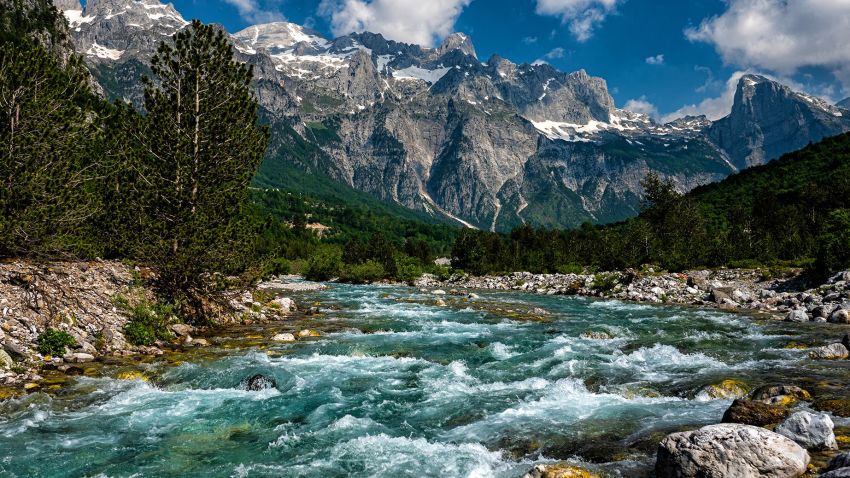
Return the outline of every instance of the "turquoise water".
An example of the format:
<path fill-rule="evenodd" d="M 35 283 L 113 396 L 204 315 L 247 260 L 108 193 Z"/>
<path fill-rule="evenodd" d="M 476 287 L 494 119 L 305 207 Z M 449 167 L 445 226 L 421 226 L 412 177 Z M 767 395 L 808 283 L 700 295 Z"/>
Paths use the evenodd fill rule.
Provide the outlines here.
<path fill-rule="evenodd" d="M 146 365 L 153 382 L 81 377 L 57 395 L 38 393 L 0 404 L 0 475 L 7 477 L 294 477 L 307 476 L 466 477 L 519 477 L 535 462 L 566 459 L 617 476 L 647 476 L 658 440 L 666 432 L 718 422 L 731 400 L 710 400 L 698 393 L 704 385 L 735 377 L 753 386 L 776 381 L 806 385 L 808 381 L 844 381 L 849 370 L 840 364 L 813 364 L 804 351 L 782 348 L 791 341 L 813 339 L 820 329 L 757 321 L 719 312 L 554 296 L 486 293 L 475 305 L 449 299 L 449 307 L 436 307 L 433 296 L 402 288 L 339 286 L 329 291 L 298 297 L 302 303 L 321 301 L 326 312 L 311 325 L 330 334 L 312 341 L 249 350 L 223 349 L 176 366 L 157 363 Z M 238 390 L 240 380 L 257 372 L 275 377 L 277 388 L 258 392 Z M 540 320 L 518 320 L 516 316 L 537 306 L 551 312 Z M 608 332 L 613 340 L 582 339 L 587 330 Z"/>

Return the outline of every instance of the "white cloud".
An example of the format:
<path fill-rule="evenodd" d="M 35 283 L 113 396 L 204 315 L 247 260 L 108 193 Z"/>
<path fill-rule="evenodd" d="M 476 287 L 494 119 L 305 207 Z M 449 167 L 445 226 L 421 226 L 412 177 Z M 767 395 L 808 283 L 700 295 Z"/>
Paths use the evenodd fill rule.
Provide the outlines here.
<path fill-rule="evenodd" d="M 379 33 L 392 40 L 429 46 L 452 33 L 456 21 L 463 10 L 473 0 L 322 0 L 318 10 L 320 14 L 330 18 L 331 27 L 335 35 L 342 35 L 354 32 L 369 31 Z"/>
<path fill-rule="evenodd" d="M 592 36 L 594 28 L 616 9 L 617 5 L 626 0 L 537 0 L 536 13 L 543 15 L 556 16 L 561 18 L 563 23 L 569 23 L 569 29 L 578 41 L 583 42 L 587 40 Z"/>
<path fill-rule="evenodd" d="M 647 100 L 646 96 L 641 96 L 640 98 L 628 100 L 623 107 L 625 110 L 637 113 L 645 114 L 653 118 L 657 118 L 659 116 L 657 107 L 649 101 Z"/>
<path fill-rule="evenodd" d="M 649 57 L 645 60 L 647 64 L 652 65 L 663 65 L 665 61 L 665 55 L 663 54 L 657 54 L 659 55 L 651 56 Z"/>
<path fill-rule="evenodd" d="M 538 39 L 538 37 L 534 36 L 523 37 L 522 41 L 524 44 L 529 45 L 537 43 Z"/>
<path fill-rule="evenodd" d="M 270 2 L 272 5 L 261 4 L 260 0 L 223 0 L 227 3 L 235 7 L 239 13 L 240 17 L 246 21 L 255 24 L 286 20 L 283 14 L 274 7 L 275 1 Z"/>
<path fill-rule="evenodd" d="M 727 9 L 724 13 L 704 20 L 698 27 L 687 29 L 684 34 L 691 40 L 713 44 L 726 63 L 748 68 L 757 68 L 771 70 L 783 75 L 789 75 L 804 67 L 823 67 L 831 71 L 843 84 L 846 89 L 850 89 L 850 0 L 727 0 Z"/>
<path fill-rule="evenodd" d="M 549 59 L 560 59 L 565 57 L 565 52 L 564 48 L 558 47 L 553 49 L 544 55 L 544 58 Z"/>

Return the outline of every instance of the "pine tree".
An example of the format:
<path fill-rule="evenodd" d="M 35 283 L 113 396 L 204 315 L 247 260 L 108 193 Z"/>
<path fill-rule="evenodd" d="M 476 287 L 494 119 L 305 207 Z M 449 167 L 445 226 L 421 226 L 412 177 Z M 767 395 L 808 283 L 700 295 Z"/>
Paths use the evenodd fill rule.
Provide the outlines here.
<path fill-rule="evenodd" d="M 268 142 L 267 127 L 258 126 L 258 103 L 249 87 L 253 75 L 252 68 L 234 60 L 232 47 L 220 30 L 194 21 L 189 27 L 174 35 L 174 47 L 163 41 L 150 64 L 156 79 L 144 78 L 146 115 L 134 135 L 142 149 L 141 160 L 133 167 L 135 179 L 132 194 L 138 207 L 136 253 L 158 270 L 160 290 L 168 299 L 181 300 L 197 313 L 211 272 L 229 272 L 237 267 L 244 254 L 240 254 L 239 242 L 244 236 L 244 223 L 240 221 L 247 197 L 249 184 L 259 166 Z"/>
<path fill-rule="evenodd" d="M 96 152 L 101 134 L 96 113 L 93 108 L 99 104 L 88 87 L 88 74 L 79 57 L 71 57 L 64 68 L 60 66 L 56 56 L 26 37 L 0 44 L 0 256 L 48 256 L 93 254 L 89 238 L 91 220 L 99 211 L 97 180 L 103 169 Z"/>

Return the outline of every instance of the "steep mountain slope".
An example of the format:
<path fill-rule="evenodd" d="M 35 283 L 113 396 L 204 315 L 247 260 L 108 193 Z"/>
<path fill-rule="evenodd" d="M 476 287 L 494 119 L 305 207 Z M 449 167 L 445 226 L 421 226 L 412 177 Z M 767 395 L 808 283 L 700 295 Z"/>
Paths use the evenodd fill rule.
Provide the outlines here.
<path fill-rule="evenodd" d="M 850 114 L 818 98 L 793 91 L 788 87 L 758 75 L 746 75 L 740 81 L 731 114 L 715 123 L 708 131 L 709 136 L 730 158 L 739 169 L 762 164 L 787 152 L 800 149 L 810 142 L 841 133 L 850 129 Z"/>
<path fill-rule="evenodd" d="M 742 168 L 765 161 L 824 136 L 850 130 L 850 114 L 839 117 L 841 110 L 753 75 L 742 78 L 732 115 L 715 123 L 703 118 L 685 118 L 662 126 L 643 115 L 617 109 L 604 81 L 582 71 L 563 73 L 548 65 L 518 65 L 496 55 L 481 63 L 469 37 L 456 32 L 436 48 L 399 43 L 368 32 L 331 39 L 298 25 L 281 22 L 250 27 L 232 36 L 239 59 L 255 65 L 255 85 L 265 118 L 272 126 L 274 136 L 261 176 L 266 185 L 283 170 L 322 176 L 385 201 L 478 228 L 504 230 L 523 223 L 556 227 L 573 227 L 585 221 L 612 222 L 636 214 L 643 179 L 651 170 L 673 180 L 682 191 L 719 180 Z M 157 43 L 187 24 L 177 11 L 154 0 L 89 0 L 84 11 L 74 0 L 62 0 L 75 42 L 109 95 L 141 105 L 139 77 L 147 72 L 146 64 Z"/>

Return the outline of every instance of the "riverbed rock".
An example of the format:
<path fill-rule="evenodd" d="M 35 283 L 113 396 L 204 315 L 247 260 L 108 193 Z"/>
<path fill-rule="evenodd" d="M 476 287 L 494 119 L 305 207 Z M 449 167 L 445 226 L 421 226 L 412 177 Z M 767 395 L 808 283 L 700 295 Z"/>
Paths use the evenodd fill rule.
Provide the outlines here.
<path fill-rule="evenodd" d="M 733 287 L 716 287 L 711 290 L 710 299 L 718 304 L 722 304 L 726 300 L 734 302 L 732 296 L 735 290 Z"/>
<path fill-rule="evenodd" d="M 284 298 L 277 298 L 271 301 L 271 304 L 275 307 L 279 308 L 283 312 L 288 313 L 295 312 L 297 309 L 295 302 L 290 298 L 282 297 Z"/>
<path fill-rule="evenodd" d="M 316 331 L 309 329 L 305 329 L 298 332 L 297 335 L 300 338 L 316 337 L 320 337 L 322 335 L 317 331 Z"/>
<path fill-rule="evenodd" d="M 767 404 L 759 401 L 740 399 L 736 399 L 723 415 L 722 423 L 736 423 L 761 427 L 779 423 L 786 419 L 790 413 L 787 408 L 777 405 Z"/>
<path fill-rule="evenodd" d="M 279 333 L 281 334 L 277 334 L 272 337 L 272 341 L 279 342 L 295 342 L 296 338 L 293 334 L 289 333 Z"/>
<path fill-rule="evenodd" d="M 261 374 L 257 374 L 242 380 L 239 386 L 240 389 L 250 391 L 260 391 L 277 387 L 276 382 L 273 378 Z"/>
<path fill-rule="evenodd" d="M 835 360 L 846 359 L 850 356 L 850 352 L 841 342 L 828 345 L 813 349 L 809 354 L 810 358 L 818 360 Z"/>
<path fill-rule="evenodd" d="M 178 337 L 186 337 L 190 335 L 193 331 L 193 327 L 187 324 L 173 324 L 169 327 L 173 333 Z"/>
<path fill-rule="evenodd" d="M 599 331 L 586 331 L 581 334 L 581 338 L 593 340 L 610 340 L 612 337 L 607 332 Z"/>
<path fill-rule="evenodd" d="M 90 354 L 81 352 L 68 354 L 63 357 L 66 362 L 76 363 L 80 363 L 91 362 L 95 360 L 94 356 Z"/>
<path fill-rule="evenodd" d="M 841 468 L 823 473 L 819 475 L 818 474 L 819 478 L 850 478 L 850 467 L 844 467 L 846 468 Z"/>
<path fill-rule="evenodd" d="M 843 468 L 850 468 L 850 452 L 844 452 L 837 455 L 831 459 L 827 466 L 826 471 L 832 471 L 837 470 Z"/>
<path fill-rule="evenodd" d="M 10 368 L 14 366 L 14 362 L 10 355 L 6 352 L 4 350 L 0 350 L 0 368 Z"/>
<path fill-rule="evenodd" d="M 839 398 L 837 399 L 823 399 L 815 401 L 812 405 L 812 408 L 819 411 L 828 412 L 834 416 L 843 417 L 850 417 L 850 399 Z"/>
<path fill-rule="evenodd" d="M 767 385 L 758 388 L 750 394 L 750 399 L 761 401 L 770 404 L 787 404 L 788 400 L 784 397 L 792 397 L 796 399 L 807 401 L 812 398 L 809 392 L 797 386 L 783 384 L 781 385 Z"/>
<path fill-rule="evenodd" d="M 834 426 L 833 422 L 827 414 L 815 414 L 805 411 L 800 411 L 793 414 L 778 426 L 776 427 L 775 432 L 788 438 L 794 441 L 800 445 L 810 450 L 824 450 L 837 449 L 838 447 L 833 430 Z"/>
<path fill-rule="evenodd" d="M 850 324 L 850 310 L 844 309 L 838 309 L 830 314 L 828 320 L 830 323 L 843 324 Z"/>
<path fill-rule="evenodd" d="M 747 385 L 738 380 L 728 379 L 715 384 L 708 385 L 704 387 L 696 394 L 696 398 L 703 400 L 724 399 L 741 398 L 746 396 L 749 391 Z"/>
<path fill-rule="evenodd" d="M 566 464 L 537 464 L 522 477 L 525 478 L 600 478 L 599 475 L 582 468 Z"/>
<path fill-rule="evenodd" d="M 794 322 L 803 323 L 809 321 L 809 317 L 806 311 L 802 309 L 794 309 L 789 312 L 785 319 L 785 320 L 789 322 Z"/>
<path fill-rule="evenodd" d="M 660 478 L 760 478 L 795 478 L 805 474 L 810 458 L 806 450 L 788 438 L 758 427 L 738 424 L 721 424 L 707 426 L 695 431 L 674 433 L 663 439 L 659 445 L 656 464 L 656 475 Z"/>

